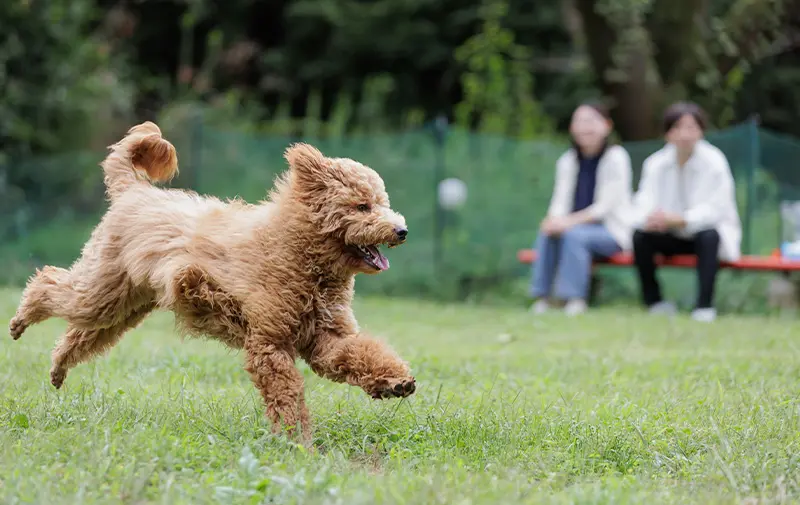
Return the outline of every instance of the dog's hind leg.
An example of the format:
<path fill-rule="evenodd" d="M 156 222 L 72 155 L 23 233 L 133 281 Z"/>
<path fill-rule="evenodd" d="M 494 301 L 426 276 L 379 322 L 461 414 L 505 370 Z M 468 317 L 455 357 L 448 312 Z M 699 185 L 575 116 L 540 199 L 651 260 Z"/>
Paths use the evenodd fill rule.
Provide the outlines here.
<path fill-rule="evenodd" d="M 250 373 L 252 381 L 260 392 L 265 403 L 267 416 L 272 422 L 274 434 L 284 429 L 291 435 L 294 435 L 296 424 L 300 423 L 303 441 L 309 445 L 311 441 L 310 417 L 304 398 L 304 383 L 302 375 L 295 365 L 292 354 L 273 345 L 258 341 L 257 337 L 251 337 L 246 343 L 246 370 Z"/>
<path fill-rule="evenodd" d="M 389 346 L 380 341 L 361 335 L 345 337 L 332 333 L 321 333 L 317 338 L 310 356 L 304 356 L 314 372 L 323 377 L 338 382 L 344 382 L 361 388 L 368 394 L 376 399 L 395 397 L 405 397 L 411 395 L 416 389 L 415 378 L 409 374 L 409 367 Z"/>
<path fill-rule="evenodd" d="M 68 370 L 79 364 L 105 352 L 115 345 L 127 331 L 138 326 L 157 305 L 152 301 L 132 312 L 126 319 L 110 327 L 87 329 L 70 325 L 53 351 L 52 357 L 51 382 L 56 388 L 60 388 L 67 375 Z"/>
<path fill-rule="evenodd" d="M 29 326 L 42 322 L 55 315 L 55 305 L 64 301 L 62 296 L 53 297 L 54 293 L 68 288 L 70 281 L 70 271 L 65 269 L 51 266 L 45 266 L 30 278 L 22 295 L 20 304 L 9 325 L 9 332 L 13 339 L 18 340 Z"/>
<path fill-rule="evenodd" d="M 11 336 L 17 340 L 27 327 L 51 317 L 62 318 L 76 328 L 89 329 L 111 328 L 120 324 L 140 306 L 151 301 L 155 295 L 148 289 L 135 286 L 125 272 L 117 264 L 104 264 L 97 261 L 78 263 L 69 270 L 53 267 L 45 267 L 30 280 L 23 294 L 21 303 L 9 326 Z"/>

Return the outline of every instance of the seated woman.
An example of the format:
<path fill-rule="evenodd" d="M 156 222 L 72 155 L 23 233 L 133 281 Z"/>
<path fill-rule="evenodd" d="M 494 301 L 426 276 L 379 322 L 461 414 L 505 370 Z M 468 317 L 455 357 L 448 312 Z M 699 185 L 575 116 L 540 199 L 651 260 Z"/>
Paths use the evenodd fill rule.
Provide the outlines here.
<path fill-rule="evenodd" d="M 707 122 L 704 111 L 696 104 L 689 102 L 677 102 L 666 109 L 663 122 L 666 145 L 645 160 L 638 190 L 634 198 L 631 224 L 634 228 L 633 247 L 643 303 L 653 314 L 672 314 L 676 309 L 672 303 L 664 300 L 656 276 L 655 255 L 695 254 L 697 258 L 698 291 L 692 318 L 701 322 L 711 322 L 717 317 L 713 303 L 714 287 L 720 259 L 734 261 L 740 257 L 741 225 L 737 209 L 735 185 L 729 164 L 723 152 L 703 138 Z"/>
<path fill-rule="evenodd" d="M 552 296 L 565 302 L 565 312 L 569 315 L 576 315 L 586 311 L 593 256 L 605 257 L 624 250 L 629 250 L 631 245 L 631 231 L 627 223 L 627 214 L 631 197 L 632 174 L 630 156 L 624 148 L 618 145 L 609 145 L 608 139 L 613 127 L 607 108 L 599 104 L 588 102 L 580 105 L 573 113 L 570 128 L 573 146 L 559 158 L 556 164 L 555 185 L 546 218 L 542 221 L 536 243 L 537 259 L 533 268 L 530 294 L 536 301 L 531 308 L 535 314 L 546 312 L 550 307 L 548 299 Z"/>

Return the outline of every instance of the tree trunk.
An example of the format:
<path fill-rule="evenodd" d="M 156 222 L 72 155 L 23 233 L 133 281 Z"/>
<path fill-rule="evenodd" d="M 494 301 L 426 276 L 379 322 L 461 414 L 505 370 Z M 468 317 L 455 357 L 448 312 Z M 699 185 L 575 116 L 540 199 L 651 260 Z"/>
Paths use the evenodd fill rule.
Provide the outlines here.
<path fill-rule="evenodd" d="M 667 87 L 676 86 L 680 88 L 677 93 L 685 94 L 683 87 L 688 83 L 692 83 L 701 66 L 696 57 L 699 47 L 703 44 L 701 28 L 704 24 L 707 7 L 707 0 L 655 0 L 652 8 L 645 19 L 646 27 L 653 43 L 654 51 L 654 60 L 661 78 Z M 671 99 L 685 98 L 685 96 L 675 96 Z"/>
<path fill-rule="evenodd" d="M 612 117 L 615 122 L 617 131 L 624 140 L 639 140 L 650 139 L 659 136 L 657 107 L 663 93 L 658 76 L 654 71 L 654 62 L 647 43 L 621 45 L 619 35 L 620 31 L 603 16 L 596 11 L 596 0 L 575 0 L 575 6 L 580 14 L 586 41 L 586 49 L 598 80 L 599 87 L 612 101 Z"/>

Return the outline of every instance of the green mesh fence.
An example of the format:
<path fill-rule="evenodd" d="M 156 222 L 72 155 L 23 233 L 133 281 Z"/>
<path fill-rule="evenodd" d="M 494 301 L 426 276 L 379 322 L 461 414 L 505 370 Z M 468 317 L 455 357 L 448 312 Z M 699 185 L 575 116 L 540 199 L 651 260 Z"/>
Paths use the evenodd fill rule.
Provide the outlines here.
<path fill-rule="evenodd" d="M 359 292 L 457 297 L 486 286 L 527 277 L 528 268 L 517 263 L 516 251 L 531 245 L 548 204 L 553 184 L 555 162 L 567 146 L 566 142 L 542 141 L 519 141 L 451 129 L 438 141 L 433 127 L 404 133 L 342 138 L 306 139 L 328 155 L 354 158 L 375 168 L 383 177 L 394 208 L 406 216 L 410 231 L 408 244 L 387 252 L 393 268 L 380 275 L 358 279 Z M 0 273 L 0 283 L 20 283 L 40 264 L 69 265 L 77 255 L 103 209 L 102 180 L 98 164 L 104 152 L 63 155 L 55 158 L 25 160 L 25 173 L 31 174 L 27 192 L 5 184 L 0 171 L 0 207 L 3 217 L 0 233 L 0 260 L 7 266 Z M 745 252 L 767 254 L 780 244 L 779 200 L 800 198 L 800 172 L 794 168 L 800 157 L 800 142 L 759 128 L 751 122 L 708 134 L 708 139 L 727 154 L 736 180 L 740 211 L 745 229 Z M 207 127 L 199 123 L 164 130 L 179 150 L 181 174 L 173 185 L 223 197 L 239 196 L 252 202 L 264 198 L 277 173 L 285 169 L 282 152 L 295 138 L 237 133 Z M 466 205 L 452 212 L 438 208 L 436 184 L 443 177 L 459 177 L 470 188 Z M 661 141 L 625 143 L 632 157 L 637 184 L 643 159 L 663 145 Z"/>

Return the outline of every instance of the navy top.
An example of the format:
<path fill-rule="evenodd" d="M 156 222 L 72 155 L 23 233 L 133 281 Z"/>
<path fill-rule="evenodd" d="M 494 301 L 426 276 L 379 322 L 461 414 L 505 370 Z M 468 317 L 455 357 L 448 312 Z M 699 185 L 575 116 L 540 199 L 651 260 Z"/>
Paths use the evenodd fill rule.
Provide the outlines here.
<path fill-rule="evenodd" d="M 579 169 L 576 182 L 573 207 L 573 212 L 578 212 L 590 206 L 593 202 L 597 175 L 597 171 L 600 159 L 605 151 L 605 145 L 598 154 L 593 157 L 585 158 L 576 147 L 577 158 L 579 165 Z"/>

